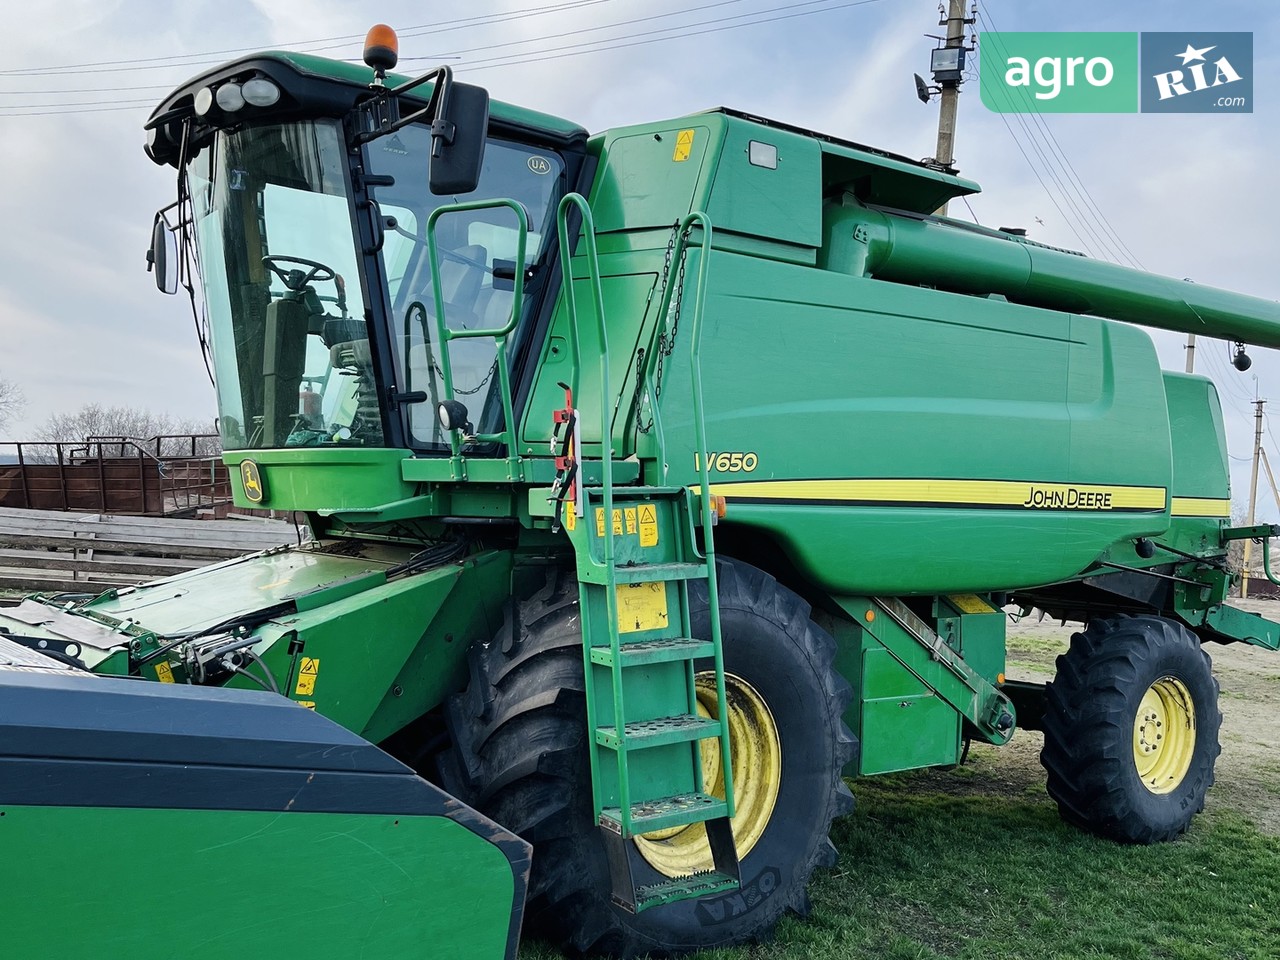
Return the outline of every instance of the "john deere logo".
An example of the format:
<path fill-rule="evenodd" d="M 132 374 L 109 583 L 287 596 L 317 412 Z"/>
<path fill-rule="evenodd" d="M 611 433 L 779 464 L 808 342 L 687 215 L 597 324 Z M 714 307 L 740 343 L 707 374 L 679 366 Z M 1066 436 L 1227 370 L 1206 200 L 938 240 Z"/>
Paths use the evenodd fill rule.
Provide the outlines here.
<path fill-rule="evenodd" d="M 254 461 L 245 459 L 240 465 L 242 484 L 246 498 L 253 503 L 261 503 L 265 497 L 265 489 L 258 466 Z"/>

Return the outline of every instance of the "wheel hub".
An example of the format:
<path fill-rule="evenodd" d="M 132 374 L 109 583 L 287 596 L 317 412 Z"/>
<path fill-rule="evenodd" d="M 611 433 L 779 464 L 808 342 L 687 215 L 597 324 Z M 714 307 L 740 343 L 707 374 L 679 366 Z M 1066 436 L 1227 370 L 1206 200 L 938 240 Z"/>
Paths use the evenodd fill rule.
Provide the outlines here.
<path fill-rule="evenodd" d="M 737 675 L 725 672 L 725 690 L 729 708 L 729 738 L 733 772 L 735 814 L 730 822 L 739 859 L 743 859 L 761 838 L 770 821 L 776 803 L 781 777 L 781 747 L 776 723 L 764 699 L 749 683 Z M 651 866 L 668 877 L 678 877 L 715 867 L 703 823 L 647 833 L 634 839 L 638 851 Z M 724 779 L 719 746 L 714 739 L 702 741 L 700 750 L 704 792 L 724 797 Z M 695 677 L 698 714 L 707 717 L 720 717 L 713 672 L 705 671 Z"/>
<path fill-rule="evenodd" d="M 1133 737 L 1134 762 L 1140 779 L 1148 791 L 1157 795 L 1170 793 L 1181 783 L 1191 766 L 1196 740 L 1194 705 L 1188 687 L 1180 680 L 1170 675 L 1155 681 L 1144 694 L 1135 715 Z"/>

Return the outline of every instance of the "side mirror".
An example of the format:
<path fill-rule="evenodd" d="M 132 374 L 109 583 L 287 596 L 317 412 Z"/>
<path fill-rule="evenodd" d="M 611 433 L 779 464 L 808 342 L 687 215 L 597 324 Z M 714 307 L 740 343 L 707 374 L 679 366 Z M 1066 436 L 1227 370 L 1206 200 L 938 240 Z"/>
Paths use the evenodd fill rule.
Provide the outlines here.
<path fill-rule="evenodd" d="M 441 195 L 470 193 L 476 189 L 480 176 L 487 135 L 489 112 L 489 93 L 484 87 L 452 81 L 448 86 L 440 111 L 432 124 L 433 145 L 428 177 L 430 193 Z"/>
<path fill-rule="evenodd" d="M 150 248 L 147 255 L 148 271 L 153 273 L 157 289 L 163 293 L 172 295 L 177 293 L 179 268 L 177 239 L 175 232 L 166 222 L 163 214 L 157 214 L 154 223 Z"/>

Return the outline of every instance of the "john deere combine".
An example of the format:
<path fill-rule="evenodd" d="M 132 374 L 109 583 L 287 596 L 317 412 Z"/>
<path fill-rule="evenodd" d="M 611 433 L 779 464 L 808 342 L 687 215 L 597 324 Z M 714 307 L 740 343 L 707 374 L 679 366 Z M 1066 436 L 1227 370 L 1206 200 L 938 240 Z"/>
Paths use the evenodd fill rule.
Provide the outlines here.
<path fill-rule="evenodd" d="M 853 805 L 843 777 L 957 763 L 967 740 L 1004 744 L 1021 728 L 1044 730 L 1049 789 L 1067 820 L 1105 837 L 1139 844 L 1178 836 L 1201 808 L 1219 750 L 1218 689 L 1201 641 L 1280 646 L 1280 626 L 1227 605 L 1229 542 L 1269 532 L 1230 527 L 1227 455 L 1218 397 L 1207 379 L 1161 371 L 1143 324 L 1280 347 L 1277 304 L 1128 270 L 931 212 L 979 188 L 953 171 L 726 109 L 591 135 L 570 122 L 494 101 L 441 67 L 413 80 L 393 76 L 395 35 L 375 27 L 363 67 L 278 51 L 239 59 L 192 80 L 166 98 L 148 122 L 148 156 L 177 170 L 178 200 L 157 218 L 151 261 L 161 288 L 203 295 L 224 442 L 239 504 L 305 513 L 312 540 L 93 598 L 32 597 L 0 621 L 0 872 L 6 891 L 5 942 L 11 956 L 216 958 L 511 957 L 523 928 L 586 953 L 674 953 L 763 937 L 787 910 L 804 913 L 810 873 L 835 861 L 828 826 Z M 1006 604 L 1085 623 L 1048 687 L 1005 681 Z"/>

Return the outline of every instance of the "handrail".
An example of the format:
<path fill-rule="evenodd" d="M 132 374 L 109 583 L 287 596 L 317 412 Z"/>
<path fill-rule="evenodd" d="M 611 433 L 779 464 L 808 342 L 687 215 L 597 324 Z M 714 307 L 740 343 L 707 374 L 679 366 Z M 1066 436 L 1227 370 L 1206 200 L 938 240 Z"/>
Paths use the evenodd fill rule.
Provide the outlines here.
<path fill-rule="evenodd" d="M 570 389 L 576 405 L 580 378 L 579 373 L 581 349 L 577 318 L 577 299 L 572 276 L 572 252 L 569 246 L 567 215 L 570 207 L 576 207 L 583 219 L 581 234 L 586 249 L 585 256 L 591 288 L 591 296 L 597 320 L 600 372 L 601 451 L 604 507 L 606 517 L 603 562 L 611 564 L 613 557 L 612 510 L 612 396 L 609 371 L 607 332 L 593 215 L 585 197 L 577 193 L 569 193 L 560 201 L 557 211 L 557 228 L 560 245 L 564 289 L 570 333 Z"/>
<path fill-rule="evenodd" d="M 609 574 L 609 582 L 604 591 L 607 624 L 616 625 L 618 621 L 618 600 L 613 581 L 614 557 L 612 444 L 612 411 L 607 334 L 594 219 L 586 198 L 577 193 L 568 193 L 557 206 L 557 228 L 571 348 L 570 392 L 574 405 L 578 404 L 579 370 L 581 353 L 576 294 L 574 284 L 571 249 L 569 243 L 567 213 L 575 206 L 582 219 L 581 231 L 593 305 L 596 316 L 600 370 L 599 396 L 601 427 L 601 460 L 603 525 L 602 563 Z M 619 771 L 619 802 L 624 822 L 629 824 L 630 810 L 629 780 L 625 773 L 625 749 L 617 752 Z M 613 701 L 617 718 L 626 717 L 621 670 L 613 669 L 612 674 Z M 620 632 L 611 628 L 609 632 L 613 663 L 620 662 Z M 618 731 L 623 735 L 623 723 L 618 719 Z"/>
<path fill-rule="evenodd" d="M 713 517 L 703 399 L 701 361 L 701 340 L 713 230 L 710 219 L 704 211 L 692 211 L 680 223 L 669 270 L 677 270 L 683 256 L 694 224 L 702 228 L 700 240 L 701 251 L 696 282 L 689 353 L 695 441 L 700 489 L 699 495 L 709 598 L 718 598 L 718 588 L 713 528 Z M 717 702 L 727 704 L 724 680 L 722 637 L 719 606 L 713 599 L 708 604 L 709 622 L 714 649 Z M 726 799 L 731 817 L 734 812 L 734 796 L 729 738 L 726 725 L 725 734 L 720 737 Z M 651 402 L 654 421 L 658 422 L 657 400 L 656 395 Z M 669 304 L 672 284 L 668 282 L 664 302 Z M 662 454 L 659 459 L 664 462 L 664 479 L 666 456 Z M 665 321 L 666 313 L 664 309 L 659 315 Z"/>
<path fill-rule="evenodd" d="M 506 444 L 508 465 L 512 480 L 519 479 L 520 467 L 509 367 L 506 354 L 507 338 L 518 324 L 523 306 L 523 294 L 526 266 L 526 250 L 529 220 L 525 207 L 516 200 L 507 198 L 494 198 L 459 203 L 436 208 L 428 218 L 426 230 L 438 335 L 440 339 L 440 367 L 446 401 L 455 400 L 449 342 L 454 339 L 489 338 L 495 340 L 495 355 L 504 421 L 503 430 L 498 433 L 474 435 L 471 439 L 482 442 L 497 442 Z M 505 206 L 514 212 L 519 224 L 511 318 L 502 327 L 467 330 L 451 330 L 446 323 L 444 298 L 440 275 L 436 226 L 440 218 L 446 215 Z M 452 473 L 460 480 L 463 476 L 462 439 L 458 430 L 451 430 L 450 435 Z"/>

